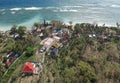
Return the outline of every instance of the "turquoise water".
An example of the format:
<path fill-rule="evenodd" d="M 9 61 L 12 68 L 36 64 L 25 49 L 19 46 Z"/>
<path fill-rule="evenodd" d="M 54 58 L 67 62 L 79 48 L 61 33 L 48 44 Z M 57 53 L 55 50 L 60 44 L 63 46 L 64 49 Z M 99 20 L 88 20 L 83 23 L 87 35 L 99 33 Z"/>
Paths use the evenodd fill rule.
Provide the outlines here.
<path fill-rule="evenodd" d="M 58 20 L 66 22 L 72 21 L 75 22 L 87 22 L 91 23 L 95 22 L 99 24 L 103 24 L 105 23 L 107 25 L 114 25 L 117 23 L 115 22 L 120 22 L 120 4 L 119 0 L 0 0 L 0 30 L 6 30 L 10 29 L 13 24 L 22 25 L 26 25 L 30 29 L 34 22 L 42 22 L 44 18 L 45 19 L 48 21 L 53 20 Z"/>

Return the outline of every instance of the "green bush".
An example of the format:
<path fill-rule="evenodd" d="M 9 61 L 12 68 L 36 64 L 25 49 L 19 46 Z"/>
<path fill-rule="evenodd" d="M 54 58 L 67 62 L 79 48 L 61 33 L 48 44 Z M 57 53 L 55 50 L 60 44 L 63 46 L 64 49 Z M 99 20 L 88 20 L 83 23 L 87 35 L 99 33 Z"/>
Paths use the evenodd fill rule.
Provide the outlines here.
<path fill-rule="evenodd" d="M 34 49 L 31 47 L 27 47 L 25 55 L 29 57 L 33 55 L 34 53 Z"/>

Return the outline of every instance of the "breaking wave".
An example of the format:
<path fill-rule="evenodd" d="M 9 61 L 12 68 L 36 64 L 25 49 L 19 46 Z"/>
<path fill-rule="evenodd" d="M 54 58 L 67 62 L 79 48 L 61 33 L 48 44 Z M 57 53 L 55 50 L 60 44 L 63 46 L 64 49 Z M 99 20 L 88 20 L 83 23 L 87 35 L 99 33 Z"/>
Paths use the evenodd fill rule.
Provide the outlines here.
<path fill-rule="evenodd" d="M 41 10 L 43 8 L 41 7 L 28 7 L 23 9 L 27 10 Z"/>
<path fill-rule="evenodd" d="M 105 8 L 99 7 L 93 7 L 88 9 L 97 10 L 101 10 Z"/>
<path fill-rule="evenodd" d="M 58 9 L 58 7 L 45 7 L 45 9 Z"/>
<path fill-rule="evenodd" d="M 16 11 L 21 10 L 23 8 L 12 8 L 9 10 Z"/>
<path fill-rule="evenodd" d="M 64 6 L 62 7 L 69 8 L 81 8 L 83 6 Z"/>
<path fill-rule="evenodd" d="M 56 10 L 53 10 L 53 12 L 80 12 L 78 10 L 72 9 L 60 9 Z"/>
<path fill-rule="evenodd" d="M 98 4 L 80 4 L 83 6 L 96 6 Z"/>
<path fill-rule="evenodd" d="M 24 8 L 12 8 L 9 10 L 14 11 L 23 10 L 21 9 L 26 10 L 41 10 L 43 8 L 41 7 L 25 7 L 27 8 L 23 7 Z"/>
<path fill-rule="evenodd" d="M 111 5 L 111 7 L 116 8 L 120 8 L 120 5 Z"/>

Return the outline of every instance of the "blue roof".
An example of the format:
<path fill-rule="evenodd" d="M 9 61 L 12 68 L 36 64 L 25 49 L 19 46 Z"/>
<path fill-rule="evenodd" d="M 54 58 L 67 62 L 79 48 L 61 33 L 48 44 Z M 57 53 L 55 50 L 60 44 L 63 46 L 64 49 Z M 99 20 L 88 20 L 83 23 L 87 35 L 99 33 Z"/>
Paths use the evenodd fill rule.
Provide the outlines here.
<path fill-rule="evenodd" d="M 19 54 L 15 54 L 16 57 L 19 57 Z"/>
<path fill-rule="evenodd" d="M 51 55 L 54 56 L 56 56 L 58 52 L 58 50 L 59 49 L 55 48 L 51 51 Z"/>
<path fill-rule="evenodd" d="M 57 33 L 62 34 L 63 34 L 63 31 L 62 30 L 58 30 Z"/>

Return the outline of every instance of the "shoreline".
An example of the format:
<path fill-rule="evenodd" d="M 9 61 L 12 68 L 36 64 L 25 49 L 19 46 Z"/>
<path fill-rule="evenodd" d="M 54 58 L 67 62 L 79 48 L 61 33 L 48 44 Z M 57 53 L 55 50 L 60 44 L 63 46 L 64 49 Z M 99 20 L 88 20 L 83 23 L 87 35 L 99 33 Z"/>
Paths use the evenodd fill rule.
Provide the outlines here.
<path fill-rule="evenodd" d="M 11 27 L 15 24 L 6 25 L 6 27 L 4 23 L 3 27 L 1 24 L 0 27 L 0 31 L 7 31 L 11 29 Z M 21 26 L 26 26 L 28 28 L 26 29 L 31 29 L 33 25 L 33 24 L 37 22 L 38 23 L 36 20 L 35 22 L 34 22 L 31 24 L 26 24 L 22 23 L 20 24 L 16 24 L 14 25 Z M 103 24 L 105 24 L 106 27 L 118 27 L 115 25 L 111 25 L 107 24 L 103 23 L 96 23 L 95 21 L 95 25 L 96 24 L 99 26 L 103 26 Z M 73 22 L 72 20 L 72 25 L 74 25 L 78 23 L 79 24 L 83 23 L 87 23 L 94 24 L 94 22 Z M 67 25 L 70 25 L 69 22 L 66 22 L 60 21 Z M 46 21 L 49 23 L 50 23 L 50 21 Z M 51 19 L 51 21 L 52 21 L 52 20 Z"/>

